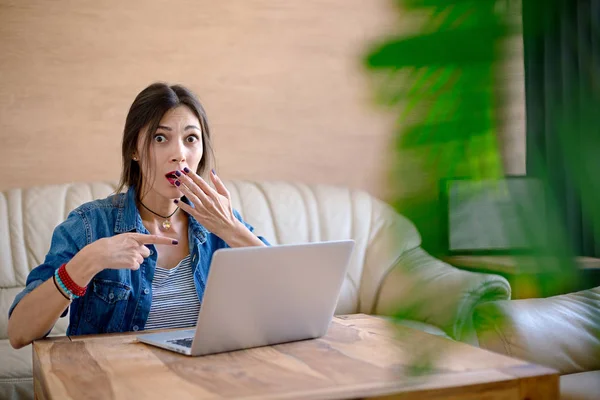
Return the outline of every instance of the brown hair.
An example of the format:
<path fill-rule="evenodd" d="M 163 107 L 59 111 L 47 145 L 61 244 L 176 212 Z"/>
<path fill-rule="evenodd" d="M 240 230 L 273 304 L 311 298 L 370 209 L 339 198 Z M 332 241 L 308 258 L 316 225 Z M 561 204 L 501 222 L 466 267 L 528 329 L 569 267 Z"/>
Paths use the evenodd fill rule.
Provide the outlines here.
<path fill-rule="evenodd" d="M 119 183 L 115 193 L 121 192 L 124 188 L 134 186 L 136 193 L 136 200 L 141 199 L 142 181 L 142 174 L 140 163 L 133 161 L 132 157 L 136 151 L 140 133 L 145 127 L 147 134 L 144 140 L 144 152 L 149 153 L 152 136 L 157 129 L 161 119 L 166 112 L 176 107 L 183 105 L 190 109 L 196 116 L 200 123 L 203 145 L 205 150 L 197 169 L 196 173 L 200 175 L 204 174 L 214 160 L 214 155 L 206 112 L 198 99 L 192 91 L 180 85 L 168 85 L 160 82 L 152 84 L 140 92 L 132 103 L 126 118 L 122 142 L 122 153 L 123 167 Z"/>

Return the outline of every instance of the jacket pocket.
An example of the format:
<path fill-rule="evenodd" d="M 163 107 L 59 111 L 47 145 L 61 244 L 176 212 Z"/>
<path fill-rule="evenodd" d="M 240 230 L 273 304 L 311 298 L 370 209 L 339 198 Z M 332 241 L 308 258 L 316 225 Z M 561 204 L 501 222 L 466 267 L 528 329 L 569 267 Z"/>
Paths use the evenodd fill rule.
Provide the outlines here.
<path fill-rule="evenodd" d="M 98 333 L 102 333 L 121 332 L 129 298 L 131 293 L 131 288 L 127 285 L 121 282 L 114 281 L 97 278 L 92 281 L 84 298 L 84 319 L 98 330 Z"/>

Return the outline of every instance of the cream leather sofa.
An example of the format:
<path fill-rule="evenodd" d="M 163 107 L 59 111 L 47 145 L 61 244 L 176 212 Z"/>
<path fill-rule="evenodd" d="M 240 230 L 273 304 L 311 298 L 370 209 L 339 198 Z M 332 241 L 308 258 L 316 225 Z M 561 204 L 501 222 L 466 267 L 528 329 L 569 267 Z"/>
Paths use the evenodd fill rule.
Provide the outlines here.
<path fill-rule="evenodd" d="M 281 244 L 352 238 L 357 243 L 336 310 L 336 314 L 357 313 L 400 314 L 406 318 L 402 323 L 433 333 L 469 342 L 476 340 L 472 330 L 472 312 L 475 306 L 483 301 L 509 299 L 511 287 L 503 277 L 461 271 L 432 257 L 420 248 L 420 236 L 411 222 L 396 213 L 388 206 L 363 192 L 325 186 L 311 186 L 283 183 L 255 183 L 234 181 L 227 184 L 233 196 L 234 206 L 255 229 L 275 244 Z M 115 188 L 115 183 L 80 183 L 6 191 L 0 195 L 0 398 L 32 398 L 31 346 L 17 351 L 11 348 L 7 339 L 7 312 L 15 296 L 23 287 L 29 270 L 41 263 L 48 249 L 53 228 L 65 219 L 69 211 L 85 202 L 109 195 Z M 68 318 L 62 318 L 51 335 L 64 335 Z"/>
<path fill-rule="evenodd" d="M 542 299 L 531 299 L 499 301 L 480 305 L 476 308 L 474 315 L 476 330 L 481 347 L 500 353 L 556 369 L 562 374 L 560 381 L 562 400 L 600 399 L 600 287 L 594 289 Z"/>

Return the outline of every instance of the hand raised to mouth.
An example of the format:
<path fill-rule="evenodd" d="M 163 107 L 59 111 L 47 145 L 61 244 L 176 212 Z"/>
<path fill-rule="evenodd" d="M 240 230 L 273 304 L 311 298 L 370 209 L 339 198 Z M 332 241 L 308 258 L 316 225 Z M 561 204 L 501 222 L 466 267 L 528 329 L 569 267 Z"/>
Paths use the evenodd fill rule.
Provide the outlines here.
<path fill-rule="evenodd" d="M 222 238 L 228 237 L 243 225 L 234 215 L 230 194 L 228 190 L 220 179 L 212 169 L 211 174 L 211 179 L 216 189 L 214 189 L 201 177 L 186 167 L 183 171 L 176 171 L 176 177 L 175 184 L 188 199 L 193 206 L 184 203 L 176 200 L 175 201 L 181 209 L 192 216 L 207 229 L 211 232 Z"/>

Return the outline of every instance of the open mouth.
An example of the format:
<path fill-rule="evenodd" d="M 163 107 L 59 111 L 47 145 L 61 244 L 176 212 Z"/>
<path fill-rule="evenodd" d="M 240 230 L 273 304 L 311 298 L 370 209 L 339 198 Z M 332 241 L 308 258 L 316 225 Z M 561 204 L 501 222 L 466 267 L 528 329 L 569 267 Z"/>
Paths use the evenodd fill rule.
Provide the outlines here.
<path fill-rule="evenodd" d="M 177 180 L 177 176 L 176 176 L 174 171 L 173 171 L 166 174 L 165 175 L 166 178 L 172 186 L 175 186 L 175 181 Z"/>

